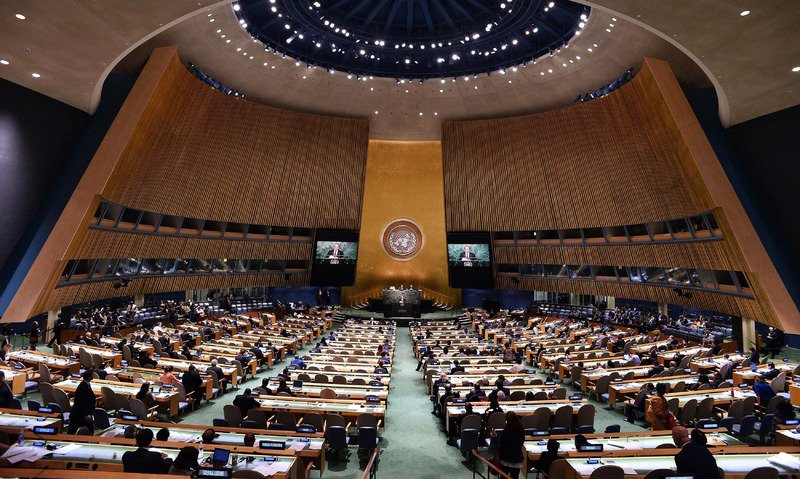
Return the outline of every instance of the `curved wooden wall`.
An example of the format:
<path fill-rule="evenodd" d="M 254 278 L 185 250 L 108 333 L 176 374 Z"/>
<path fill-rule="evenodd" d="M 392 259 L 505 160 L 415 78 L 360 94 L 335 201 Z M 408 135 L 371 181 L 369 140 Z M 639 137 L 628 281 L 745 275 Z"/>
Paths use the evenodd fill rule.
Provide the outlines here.
<path fill-rule="evenodd" d="M 112 289 L 113 280 L 55 286 L 67 260 L 98 258 L 215 258 L 308 260 L 312 258 L 312 242 L 249 241 L 196 237 L 165 236 L 88 228 L 101 197 L 127 207 L 159 213 L 214 221 L 290 227 L 359 229 L 369 130 L 368 121 L 286 111 L 226 95 L 191 75 L 182 64 L 174 47 L 156 49 L 39 256 L 2 321 L 16 322 L 65 305 L 111 297 L 153 292 L 248 286 L 308 285 L 309 272 L 287 275 L 270 273 L 252 274 L 215 274 L 135 278 L 126 289 Z"/>
<path fill-rule="evenodd" d="M 501 232 L 605 227 L 650 223 L 691 216 L 714 210 L 723 237 L 709 241 L 668 242 L 631 244 L 498 246 L 493 249 L 496 263 L 664 266 L 744 271 L 755 294 L 755 300 L 716 292 L 693 292 L 693 300 L 678 297 L 671 288 L 586 281 L 534 279 L 496 273 L 497 288 L 564 292 L 616 296 L 697 307 L 754 319 L 793 332 L 800 332 L 800 314 L 767 256 L 666 62 L 646 58 L 641 71 L 625 86 L 602 98 L 559 110 L 510 118 L 444 122 L 442 136 L 447 230 Z"/>

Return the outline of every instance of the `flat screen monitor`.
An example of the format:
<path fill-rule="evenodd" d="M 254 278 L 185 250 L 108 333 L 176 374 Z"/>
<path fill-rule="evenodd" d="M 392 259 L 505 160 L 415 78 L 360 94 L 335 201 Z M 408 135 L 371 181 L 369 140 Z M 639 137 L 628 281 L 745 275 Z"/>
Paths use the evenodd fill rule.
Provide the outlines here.
<path fill-rule="evenodd" d="M 345 230 L 337 230 L 319 229 L 316 233 L 312 266 L 311 285 L 316 286 L 348 286 L 354 284 L 358 249 L 359 231 Z"/>
<path fill-rule="evenodd" d="M 458 233 L 448 233 L 447 240 L 449 283 L 452 288 L 493 289 L 492 253 L 491 248 L 491 238 L 489 232 L 460 232 Z"/>

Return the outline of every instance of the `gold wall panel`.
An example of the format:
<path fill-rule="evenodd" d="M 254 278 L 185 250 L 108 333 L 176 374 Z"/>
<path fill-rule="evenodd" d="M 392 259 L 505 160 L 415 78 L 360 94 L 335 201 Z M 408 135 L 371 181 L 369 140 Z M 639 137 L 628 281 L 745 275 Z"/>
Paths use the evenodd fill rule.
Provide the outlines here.
<path fill-rule="evenodd" d="M 460 302 L 460 291 L 448 287 L 443 175 L 441 142 L 397 142 L 373 140 L 369 142 L 362 208 L 359 253 L 355 285 L 343 290 L 343 303 L 362 300 L 369 295 L 379 295 L 382 288 L 392 285 L 419 286 L 450 298 L 451 304 Z M 424 245 L 418 255 L 405 261 L 393 258 L 385 251 L 382 242 L 382 232 L 387 224 L 399 218 L 407 218 L 416 223 L 422 232 Z"/>

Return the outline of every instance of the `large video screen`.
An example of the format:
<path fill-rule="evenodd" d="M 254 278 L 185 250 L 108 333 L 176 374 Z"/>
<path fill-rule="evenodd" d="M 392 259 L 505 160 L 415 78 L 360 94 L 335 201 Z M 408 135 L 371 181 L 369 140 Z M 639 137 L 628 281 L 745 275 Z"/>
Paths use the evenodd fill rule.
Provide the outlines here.
<path fill-rule="evenodd" d="M 449 283 L 451 287 L 458 288 L 493 289 L 493 279 L 491 245 L 491 238 L 489 233 L 479 232 L 462 232 L 460 233 L 448 233 L 447 239 L 449 274 Z"/>
<path fill-rule="evenodd" d="M 358 232 L 349 230 L 323 230 L 316 231 L 311 279 L 311 285 L 318 286 L 348 286 L 354 284 L 358 249 Z"/>

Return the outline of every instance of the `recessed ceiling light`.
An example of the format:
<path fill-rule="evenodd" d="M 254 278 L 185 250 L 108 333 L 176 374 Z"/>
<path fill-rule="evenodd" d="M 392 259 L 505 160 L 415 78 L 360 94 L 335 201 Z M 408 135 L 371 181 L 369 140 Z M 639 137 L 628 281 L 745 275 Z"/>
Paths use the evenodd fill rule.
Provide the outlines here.
<path fill-rule="evenodd" d="M 746 16 L 751 13 L 750 10 L 745 10 L 740 13 L 740 16 Z"/>
<path fill-rule="evenodd" d="M 41 75 L 38 73 L 34 73 L 36 72 L 32 73 L 32 77 L 37 78 L 39 78 Z"/>
<path fill-rule="evenodd" d="M 800 72 L 800 66 L 796 66 L 792 68 L 792 72 Z M 6 63 L 7 65 L 7 62 Z"/>
<path fill-rule="evenodd" d="M 374 114 L 376 115 L 380 113 L 376 110 L 375 112 L 374 110 Z"/>
<path fill-rule="evenodd" d="M 22 14 L 18 13 L 14 15 L 16 16 L 15 17 L 20 20 L 24 20 L 27 18 Z"/>
<path fill-rule="evenodd" d="M 0 64 L 5 65 L 9 65 L 9 62 L 7 60 L 3 59 L 1 61 L 0 59 Z"/>

